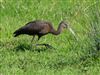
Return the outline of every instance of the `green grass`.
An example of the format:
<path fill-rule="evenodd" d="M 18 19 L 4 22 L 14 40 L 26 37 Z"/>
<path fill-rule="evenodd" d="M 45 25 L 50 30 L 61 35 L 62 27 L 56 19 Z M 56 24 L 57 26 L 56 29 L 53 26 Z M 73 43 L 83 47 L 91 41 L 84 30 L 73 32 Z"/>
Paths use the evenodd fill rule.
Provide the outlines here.
<path fill-rule="evenodd" d="M 88 1 L 82 0 L 54 0 L 0 0 L 0 75 L 99 75 L 100 73 L 100 0 L 86 0 Z M 45 36 L 40 39 L 38 43 L 47 43 L 53 46 L 56 49 L 50 48 L 42 47 L 37 47 L 31 46 L 30 42 L 32 37 L 27 35 L 23 35 L 16 38 L 13 37 L 13 32 L 20 27 L 24 25 L 28 22 L 30 21 L 37 20 L 35 19 L 50 21 L 53 25 L 56 30 L 60 21 L 65 20 L 70 24 L 72 28 L 75 32 L 78 38 L 77 42 L 68 30 L 64 30 L 61 35 L 55 36 L 50 34 Z M 36 41 L 32 42 L 35 43 L 35 42 Z"/>

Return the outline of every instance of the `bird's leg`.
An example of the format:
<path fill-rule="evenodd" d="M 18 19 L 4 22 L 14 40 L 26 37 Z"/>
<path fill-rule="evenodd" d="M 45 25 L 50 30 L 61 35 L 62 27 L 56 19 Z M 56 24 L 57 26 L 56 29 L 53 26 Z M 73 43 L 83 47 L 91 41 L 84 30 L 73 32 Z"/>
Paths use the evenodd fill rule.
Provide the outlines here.
<path fill-rule="evenodd" d="M 31 43 L 32 43 L 35 37 L 35 35 L 33 35 L 33 37 L 31 41 Z"/>
<path fill-rule="evenodd" d="M 36 43 L 36 39 L 33 45 L 32 43 L 35 37 L 35 35 L 33 35 L 33 37 L 31 41 L 31 44 L 34 46 L 38 46 L 37 42 Z M 37 40 L 38 42 L 40 38 L 40 37 L 39 36 Z"/>
<path fill-rule="evenodd" d="M 38 42 L 41 36 L 38 36 L 38 40 L 37 40 Z"/>
<path fill-rule="evenodd" d="M 37 44 L 41 36 L 38 36 L 38 37 L 37 41 L 36 39 L 33 45 L 34 46 L 38 46 L 38 44 Z M 31 44 L 33 42 L 35 35 L 34 35 L 31 41 Z"/>
<path fill-rule="evenodd" d="M 39 40 L 41 36 L 38 36 L 37 42 L 38 40 L 39 42 Z M 36 46 L 39 46 L 41 44 L 37 44 L 36 42 Z"/>

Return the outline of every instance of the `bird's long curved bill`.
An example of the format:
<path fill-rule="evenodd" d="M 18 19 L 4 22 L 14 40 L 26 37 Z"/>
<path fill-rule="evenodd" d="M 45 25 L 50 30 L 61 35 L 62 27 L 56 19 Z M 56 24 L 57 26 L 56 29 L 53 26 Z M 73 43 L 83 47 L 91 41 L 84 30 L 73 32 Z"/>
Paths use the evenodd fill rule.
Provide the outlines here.
<path fill-rule="evenodd" d="M 78 41 L 78 37 L 77 39 L 75 32 L 71 29 L 73 28 L 68 27 L 70 28 L 68 28 L 69 30 L 77 41 Z"/>

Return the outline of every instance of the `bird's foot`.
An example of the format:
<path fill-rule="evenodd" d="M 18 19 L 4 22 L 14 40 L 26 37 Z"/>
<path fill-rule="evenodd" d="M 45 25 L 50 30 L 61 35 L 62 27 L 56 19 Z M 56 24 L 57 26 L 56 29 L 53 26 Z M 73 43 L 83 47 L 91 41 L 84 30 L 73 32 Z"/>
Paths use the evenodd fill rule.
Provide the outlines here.
<path fill-rule="evenodd" d="M 38 46 L 45 46 L 47 48 L 55 48 L 48 44 L 34 44 L 32 45 L 37 47 Z"/>

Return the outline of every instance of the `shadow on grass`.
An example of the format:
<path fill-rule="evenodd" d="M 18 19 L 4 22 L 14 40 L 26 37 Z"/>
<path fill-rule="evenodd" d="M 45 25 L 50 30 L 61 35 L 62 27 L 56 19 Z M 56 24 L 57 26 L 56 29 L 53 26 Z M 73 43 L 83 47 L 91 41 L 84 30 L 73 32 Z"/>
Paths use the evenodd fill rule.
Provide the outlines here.
<path fill-rule="evenodd" d="M 19 51 L 31 50 L 31 46 L 27 44 L 21 44 L 17 45 L 14 49 L 14 50 Z"/>
<path fill-rule="evenodd" d="M 26 50 L 35 51 L 39 52 L 48 50 L 49 49 L 55 49 L 55 48 L 48 44 L 38 44 L 34 45 L 28 44 L 21 44 L 17 45 L 14 49 L 16 51 L 25 51 Z"/>

